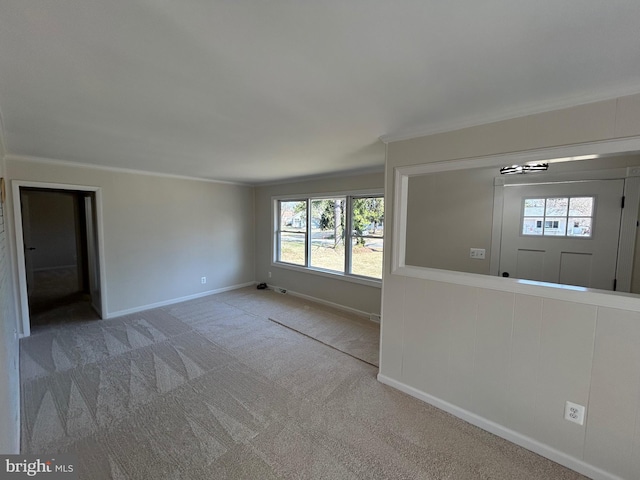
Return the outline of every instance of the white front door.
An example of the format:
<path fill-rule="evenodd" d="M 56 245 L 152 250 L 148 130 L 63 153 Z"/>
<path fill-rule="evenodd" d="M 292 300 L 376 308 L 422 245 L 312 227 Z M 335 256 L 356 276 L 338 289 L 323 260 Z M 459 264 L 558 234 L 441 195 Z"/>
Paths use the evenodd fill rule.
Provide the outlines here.
<path fill-rule="evenodd" d="M 500 275 L 524 279 L 610 290 L 614 289 L 622 207 L 621 202 L 624 189 L 624 180 L 599 180 L 531 185 L 509 185 L 504 187 L 504 198 L 500 262 Z"/>

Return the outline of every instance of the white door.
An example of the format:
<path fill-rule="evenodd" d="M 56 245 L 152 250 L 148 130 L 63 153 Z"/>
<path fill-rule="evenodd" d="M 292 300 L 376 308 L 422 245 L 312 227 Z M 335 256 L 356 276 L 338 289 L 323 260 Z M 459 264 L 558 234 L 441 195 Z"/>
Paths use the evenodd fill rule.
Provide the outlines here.
<path fill-rule="evenodd" d="M 589 181 L 532 185 L 510 185 L 504 187 L 504 199 L 500 262 L 500 275 L 517 278 L 610 290 L 614 288 L 624 185 L 624 180 Z"/>
<path fill-rule="evenodd" d="M 24 255 L 25 261 L 25 269 L 27 284 L 27 292 L 30 297 L 34 287 L 34 265 L 33 257 L 35 248 L 32 245 L 30 211 L 29 202 L 29 196 L 27 192 L 20 190 L 21 205 Z"/>
<path fill-rule="evenodd" d="M 96 230 L 94 219 L 94 207 L 95 203 L 92 194 L 87 194 L 84 196 L 85 208 L 85 222 L 87 245 L 87 251 L 89 286 L 91 301 L 93 307 L 102 317 L 101 306 L 101 295 L 99 277 L 99 269 L 98 250 Z"/>

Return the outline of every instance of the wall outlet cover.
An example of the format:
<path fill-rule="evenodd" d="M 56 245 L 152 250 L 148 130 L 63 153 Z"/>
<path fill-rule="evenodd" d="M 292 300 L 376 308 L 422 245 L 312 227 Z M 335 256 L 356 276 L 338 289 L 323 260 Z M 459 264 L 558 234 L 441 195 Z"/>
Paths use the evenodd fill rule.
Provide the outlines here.
<path fill-rule="evenodd" d="M 579 425 L 584 425 L 585 408 L 584 406 L 567 401 L 565 405 L 564 419 Z"/>

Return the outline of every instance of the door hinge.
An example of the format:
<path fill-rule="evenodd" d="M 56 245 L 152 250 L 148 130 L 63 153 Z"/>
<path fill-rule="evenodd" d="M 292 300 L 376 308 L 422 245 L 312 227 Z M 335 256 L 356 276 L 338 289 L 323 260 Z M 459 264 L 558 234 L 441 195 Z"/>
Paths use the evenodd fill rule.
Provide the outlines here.
<path fill-rule="evenodd" d="M 616 291 L 617 283 L 617 279 L 614 279 L 613 282 L 613 291 Z"/>
<path fill-rule="evenodd" d="M 624 208 L 625 204 L 625 196 L 622 196 L 621 203 L 621 208 Z"/>

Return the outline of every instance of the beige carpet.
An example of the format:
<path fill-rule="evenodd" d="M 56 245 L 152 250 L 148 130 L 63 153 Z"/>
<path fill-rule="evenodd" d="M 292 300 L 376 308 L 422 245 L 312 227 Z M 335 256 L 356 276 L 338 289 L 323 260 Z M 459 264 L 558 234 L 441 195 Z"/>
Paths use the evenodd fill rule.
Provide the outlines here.
<path fill-rule="evenodd" d="M 107 321 L 77 322 L 45 330 L 21 341 L 22 408 L 22 452 L 31 453 L 77 452 L 79 459 L 79 474 L 81 479 L 264 479 L 287 478 L 340 479 L 577 479 L 584 477 L 466 423 L 376 381 L 377 368 L 269 320 L 280 318 L 292 323 L 293 312 L 313 312 L 314 321 L 321 322 L 323 307 L 288 296 L 252 289 L 243 289 Z M 326 310 L 327 325 L 343 326 L 338 321 L 342 314 Z M 332 334 L 318 326 L 326 341 Z M 363 341 L 352 343 L 362 350 Z"/>

